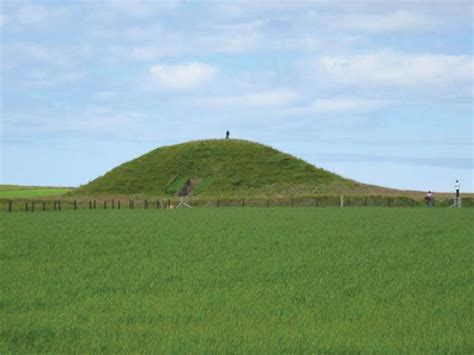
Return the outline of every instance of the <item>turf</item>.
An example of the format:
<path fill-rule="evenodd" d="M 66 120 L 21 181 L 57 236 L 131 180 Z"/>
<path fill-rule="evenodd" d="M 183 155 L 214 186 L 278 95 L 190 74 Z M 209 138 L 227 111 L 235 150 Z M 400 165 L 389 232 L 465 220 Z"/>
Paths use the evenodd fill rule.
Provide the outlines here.
<path fill-rule="evenodd" d="M 72 190 L 69 188 L 50 188 L 44 187 L 46 188 L 21 188 L 4 190 L 4 191 L 0 190 L 0 199 L 12 199 L 29 198 L 50 197 L 57 196 L 61 196 Z"/>
<path fill-rule="evenodd" d="M 188 179 L 193 181 L 193 195 L 203 197 L 220 197 L 249 196 L 253 197 L 270 196 L 295 196 L 308 194 L 379 193 L 391 190 L 361 184 L 316 167 L 292 156 L 262 144 L 241 140 L 203 140 L 159 148 L 115 168 L 106 174 L 71 192 L 70 196 L 129 196 L 133 195 L 146 196 L 173 196 L 180 190 Z"/>
<path fill-rule="evenodd" d="M 77 211 L 0 214 L 1 295 L 0 306 L 1 327 L 0 352 L 197 352 L 304 353 L 474 353 L 472 305 L 474 286 L 472 261 L 474 216 L 472 209 L 316 208 L 227 208 L 229 209 Z"/>

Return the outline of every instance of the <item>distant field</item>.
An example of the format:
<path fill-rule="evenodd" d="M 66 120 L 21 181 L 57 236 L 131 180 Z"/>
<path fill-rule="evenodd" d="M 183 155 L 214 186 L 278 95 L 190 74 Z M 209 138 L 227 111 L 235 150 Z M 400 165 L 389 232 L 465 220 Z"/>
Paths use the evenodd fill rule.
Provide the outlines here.
<path fill-rule="evenodd" d="M 262 353 L 474 353 L 472 305 L 474 286 L 472 260 L 474 211 L 469 209 L 385 208 L 247 208 L 183 210 L 111 210 L 0 214 L 1 318 L 0 352 L 90 352 Z"/>
<path fill-rule="evenodd" d="M 47 197 L 54 196 L 59 196 L 64 194 L 67 192 L 73 190 L 70 188 L 44 187 L 30 186 L 8 185 L 0 185 L 0 199 L 4 199 L 13 198 L 11 199 L 20 198 Z"/>

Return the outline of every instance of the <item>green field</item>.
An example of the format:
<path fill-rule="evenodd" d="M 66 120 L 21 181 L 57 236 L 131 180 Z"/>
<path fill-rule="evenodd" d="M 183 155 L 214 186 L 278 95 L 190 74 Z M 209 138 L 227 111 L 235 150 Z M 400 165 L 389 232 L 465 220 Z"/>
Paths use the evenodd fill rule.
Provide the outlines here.
<path fill-rule="evenodd" d="M 474 212 L 468 209 L 334 208 L 226 208 L 228 209 L 76 211 L 0 214 L 1 292 L 0 311 L 1 323 L 0 352 L 188 352 L 211 353 L 219 352 L 282 353 L 474 353 L 473 322 L 474 279 L 472 263 Z"/>
<path fill-rule="evenodd" d="M 71 188 L 47 187 L 30 186 L 10 185 L 0 185 L 0 199 L 8 199 L 31 198 L 48 197 L 59 196 L 63 195 L 71 190 Z"/>

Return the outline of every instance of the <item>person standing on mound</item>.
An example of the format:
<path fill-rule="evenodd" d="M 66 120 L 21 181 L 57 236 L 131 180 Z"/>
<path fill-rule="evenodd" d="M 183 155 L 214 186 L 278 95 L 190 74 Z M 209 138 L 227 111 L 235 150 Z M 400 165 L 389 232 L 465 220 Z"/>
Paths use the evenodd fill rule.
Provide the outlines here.
<path fill-rule="evenodd" d="M 226 134 L 226 140 L 229 139 L 230 135 L 230 133 L 227 129 Z"/>

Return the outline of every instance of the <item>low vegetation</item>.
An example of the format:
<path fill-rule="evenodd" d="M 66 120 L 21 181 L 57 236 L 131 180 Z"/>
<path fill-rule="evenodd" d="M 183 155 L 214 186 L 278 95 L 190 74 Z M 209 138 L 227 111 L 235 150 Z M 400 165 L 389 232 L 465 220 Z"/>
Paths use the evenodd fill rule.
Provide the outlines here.
<path fill-rule="evenodd" d="M 0 315 L 1 319 L 0 352 L 109 353 L 126 352 L 225 353 L 474 353 L 472 309 L 473 282 L 472 257 L 474 218 L 471 209 L 329 208 L 228 208 L 224 209 L 160 210 L 111 210 L 0 214 L 0 255 L 2 275 L 0 282 Z"/>
<path fill-rule="evenodd" d="M 346 193 L 355 194 L 389 190 L 361 184 L 313 166 L 292 156 L 260 144 L 241 140 L 205 140 L 158 148 L 138 158 L 117 167 L 106 174 L 71 192 L 70 196 L 170 196 L 175 195 L 189 179 L 193 184 L 192 196 L 215 197 L 249 196 L 253 197 L 272 196 L 295 196 L 309 194 L 335 194 Z"/>
<path fill-rule="evenodd" d="M 35 198 L 54 197 L 61 196 L 72 190 L 71 188 L 57 187 L 47 187 L 31 186 L 9 185 L 0 185 L 0 199 L 10 199 Z"/>

